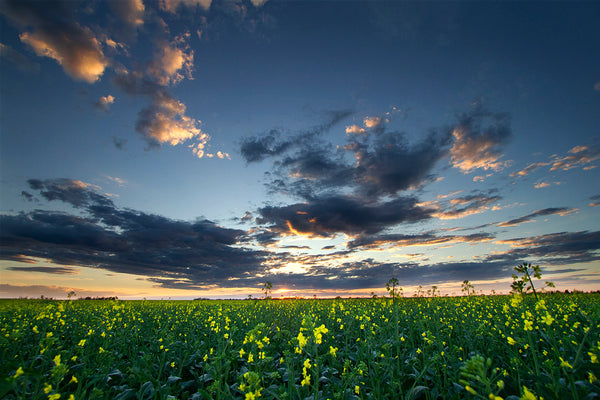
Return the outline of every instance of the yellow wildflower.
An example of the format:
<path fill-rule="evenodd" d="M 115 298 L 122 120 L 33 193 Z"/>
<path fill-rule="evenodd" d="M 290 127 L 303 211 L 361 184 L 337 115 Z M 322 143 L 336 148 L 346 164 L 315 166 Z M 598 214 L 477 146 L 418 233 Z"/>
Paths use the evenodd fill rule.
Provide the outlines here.
<path fill-rule="evenodd" d="M 515 345 L 517 342 L 511 337 L 507 337 L 507 340 L 510 345 Z"/>

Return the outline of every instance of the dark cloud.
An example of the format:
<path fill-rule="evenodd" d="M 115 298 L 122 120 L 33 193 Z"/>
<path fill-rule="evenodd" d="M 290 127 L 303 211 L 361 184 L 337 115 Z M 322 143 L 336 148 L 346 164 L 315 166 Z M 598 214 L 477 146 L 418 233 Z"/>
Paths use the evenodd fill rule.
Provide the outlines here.
<path fill-rule="evenodd" d="M 498 191 L 493 188 L 486 193 L 482 192 L 454 198 L 449 201 L 449 206 L 434 214 L 436 217 L 442 219 L 459 219 L 471 215 L 483 212 L 489 209 L 491 204 L 502 199 L 502 197 L 494 194 Z"/>
<path fill-rule="evenodd" d="M 124 149 L 127 143 L 127 139 L 117 137 L 113 136 L 112 139 L 112 141 L 114 145 L 117 149 L 122 150 Z"/>
<path fill-rule="evenodd" d="M 469 235 L 443 236 L 439 236 L 433 233 L 429 232 L 415 235 L 397 234 L 388 234 L 372 236 L 361 236 L 347 243 L 349 248 L 372 248 L 393 247 L 424 246 L 439 245 L 453 243 L 478 243 L 493 240 L 493 235 L 485 233 L 478 233 Z"/>
<path fill-rule="evenodd" d="M 497 243 L 510 245 L 512 249 L 500 254 L 489 255 L 485 260 L 496 261 L 500 260 L 509 261 L 517 264 L 522 260 L 532 259 L 536 263 L 550 265 L 559 265 L 590 262 L 600 260 L 600 231 L 581 231 L 577 232 L 562 232 L 523 238 L 519 238 L 497 241 Z"/>
<path fill-rule="evenodd" d="M 306 131 L 296 134 L 284 139 L 280 130 L 274 129 L 262 135 L 243 138 L 240 143 L 240 153 L 247 163 L 258 162 L 270 157 L 276 157 L 281 155 L 288 151 L 299 147 L 303 147 L 317 139 L 320 135 L 328 131 L 334 126 L 354 113 L 349 110 L 337 110 L 324 113 L 326 121 L 321 124 L 317 125 Z"/>
<path fill-rule="evenodd" d="M 110 199 L 105 196 L 94 191 L 94 185 L 71 179 L 61 179 L 47 180 L 29 179 L 28 183 L 31 189 L 39 191 L 41 196 L 50 201 L 59 200 L 78 208 L 91 205 L 91 204 L 111 207 L 115 207 Z"/>
<path fill-rule="evenodd" d="M 502 156 L 501 147 L 507 143 L 511 136 L 510 119 L 507 113 L 492 113 L 480 107 L 476 107 L 468 113 L 459 116 L 459 120 L 452 133 L 454 137 L 454 142 L 450 151 L 452 165 L 466 174 L 480 168 L 486 170 L 491 169 L 496 171 L 502 169 L 507 164 L 499 160 Z"/>
<path fill-rule="evenodd" d="M 59 212 L 37 210 L 32 212 L 0 216 L 0 241 L 1 245 L 0 258 L 19 262 L 21 257 L 45 259 L 57 265 L 78 265 L 86 267 L 101 268 L 112 271 L 158 277 L 191 280 L 201 285 L 211 283 L 222 283 L 232 278 L 244 278 L 265 271 L 262 262 L 268 253 L 236 247 L 247 240 L 245 231 L 225 228 L 205 219 L 191 222 L 173 220 L 161 216 L 115 207 L 112 201 L 81 182 L 67 179 L 41 181 L 33 179 L 29 181 L 30 186 L 48 200 L 60 200 L 79 208 L 83 214 L 77 216 Z"/>
<path fill-rule="evenodd" d="M 33 267 L 16 267 L 8 267 L 7 269 L 12 271 L 35 272 L 39 272 L 43 273 L 63 275 L 68 274 L 76 274 L 77 272 L 75 269 L 67 267 L 47 267 L 43 266 Z"/>
<path fill-rule="evenodd" d="M 388 227 L 401 223 L 412 223 L 422 221 L 430 218 L 432 210 L 417 206 L 417 199 L 410 197 L 402 197 L 386 202 L 368 204 L 358 198 L 349 196 L 333 196 L 312 199 L 310 202 L 278 207 L 274 206 L 267 206 L 257 210 L 260 215 L 257 219 L 258 224 L 268 224 L 271 231 L 278 232 L 282 234 L 304 234 L 312 236 L 330 237 L 338 233 L 344 233 L 351 235 L 377 233 Z"/>
<path fill-rule="evenodd" d="M 548 208 L 536 211 L 532 213 L 518 218 L 503 222 L 497 224 L 497 226 L 502 227 L 516 226 L 523 223 L 532 221 L 535 217 L 539 216 L 554 215 L 556 214 L 561 215 L 565 215 L 571 213 L 576 210 L 571 208 L 565 207 L 561 207 L 559 208 Z"/>

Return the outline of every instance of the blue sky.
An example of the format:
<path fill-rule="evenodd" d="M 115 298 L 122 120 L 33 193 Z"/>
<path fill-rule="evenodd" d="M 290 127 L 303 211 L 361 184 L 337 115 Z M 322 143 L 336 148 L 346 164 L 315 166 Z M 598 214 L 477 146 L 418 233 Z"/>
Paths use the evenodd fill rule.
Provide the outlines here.
<path fill-rule="evenodd" d="M 410 295 L 420 285 L 458 295 L 462 280 L 469 279 L 479 291 L 508 292 L 512 267 L 526 261 L 538 264 L 559 289 L 600 289 L 599 173 L 600 155 L 600 37 L 597 26 L 600 8 L 595 2 L 460 2 L 139 0 L 42 2 L 0 1 L 0 168 L 0 296 L 63 297 L 72 289 L 81 295 L 138 298 L 244 297 L 259 294 L 263 282 L 273 281 L 274 295 L 331 296 L 383 294 L 386 281 L 395 276 Z"/>

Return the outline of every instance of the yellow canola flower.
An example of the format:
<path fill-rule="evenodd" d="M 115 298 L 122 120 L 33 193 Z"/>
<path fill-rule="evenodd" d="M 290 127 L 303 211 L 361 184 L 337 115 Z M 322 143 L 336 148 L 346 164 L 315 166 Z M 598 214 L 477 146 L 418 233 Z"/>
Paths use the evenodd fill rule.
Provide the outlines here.
<path fill-rule="evenodd" d="M 37 325 L 33 327 L 32 330 L 34 333 L 38 334 L 39 332 L 38 327 L 37 329 Z"/>
<path fill-rule="evenodd" d="M 336 346 L 335 348 L 331 346 L 330 345 L 329 352 L 333 357 L 336 357 L 336 353 L 338 349 Z"/>
<path fill-rule="evenodd" d="M 546 313 L 546 315 L 541 317 L 542 322 L 549 326 L 556 320 L 548 313 Z"/>
<path fill-rule="evenodd" d="M 308 357 L 304 362 L 303 364 L 304 368 L 308 369 L 312 367 L 311 362 L 310 364 L 310 360 Z"/>
<path fill-rule="evenodd" d="M 591 372 L 588 372 L 588 379 L 590 383 L 591 384 L 592 384 L 598 380 L 596 376 Z"/>
<path fill-rule="evenodd" d="M 489 399 L 492 400 L 503 400 L 503 398 L 499 396 L 493 395 L 495 394 L 490 393 L 488 396 Z"/>
<path fill-rule="evenodd" d="M 356 395 L 360 394 L 360 387 L 357 385 L 356 385 L 354 390 Z"/>
<path fill-rule="evenodd" d="M 55 364 L 57 366 L 61 364 L 61 358 L 60 354 L 59 354 L 54 357 L 53 361 Z"/>
<path fill-rule="evenodd" d="M 15 379 L 24 374 L 24 372 L 22 368 L 23 367 L 19 367 L 16 371 L 14 375 L 13 374 L 13 379 Z"/>
<path fill-rule="evenodd" d="M 44 393 L 48 394 L 51 390 L 52 392 L 52 385 L 48 384 L 49 383 L 44 383 L 44 387 L 43 389 Z"/>
<path fill-rule="evenodd" d="M 572 365 L 568 362 L 566 361 L 561 357 L 559 357 L 559 358 L 561 362 L 560 366 L 563 367 L 571 369 L 573 369 Z"/>
<path fill-rule="evenodd" d="M 304 378 L 301 382 L 301 386 L 306 386 L 310 385 L 310 374 L 309 374 L 304 377 Z"/>
<path fill-rule="evenodd" d="M 588 354 L 590 357 L 592 363 L 595 364 L 599 362 L 598 359 L 597 355 L 595 353 L 589 352 L 588 353 Z"/>
<path fill-rule="evenodd" d="M 250 363 L 254 361 L 254 358 L 252 353 L 250 352 L 248 355 L 248 363 Z"/>
<path fill-rule="evenodd" d="M 78 379 L 74 376 L 72 376 L 70 382 L 69 380 L 69 384 L 72 383 L 76 383 L 74 384 L 78 383 Z"/>
<path fill-rule="evenodd" d="M 527 387 L 523 386 L 523 395 L 521 396 L 521 400 L 538 400 L 537 396 L 535 396 L 532 392 L 527 389 Z"/>
<path fill-rule="evenodd" d="M 239 357 L 242 358 L 244 358 L 242 357 L 246 354 L 243 348 L 241 349 L 240 349 L 239 353 Z"/>
<path fill-rule="evenodd" d="M 61 395 L 57 393 L 53 394 L 48 396 L 48 400 L 56 400 L 60 399 Z"/>
<path fill-rule="evenodd" d="M 507 340 L 510 345 L 515 345 L 517 342 L 511 337 L 507 337 Z"/>

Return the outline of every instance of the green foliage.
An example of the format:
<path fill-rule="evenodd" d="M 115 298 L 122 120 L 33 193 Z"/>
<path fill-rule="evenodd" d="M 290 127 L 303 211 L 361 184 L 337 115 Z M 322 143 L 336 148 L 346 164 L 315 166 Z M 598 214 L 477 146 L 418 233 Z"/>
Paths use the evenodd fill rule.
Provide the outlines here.
<path fill-rule="evenodd" d="M 540 280 L 542 276 L 541 268 L 537 265 L 533 265 L 529 263 L 523 263 L 513 268 L 517 272 L 512 274 L 513 281 L 511 285 L 512 292 L 514 293 L 523 295 L 528 293 L 532 293 L 537 300 L 538 296 L 533 281 L 532 277 Z M 546 281 L 546 287 L 550 287 L 554 288 L 555 286 L 552 282 Z"/>

